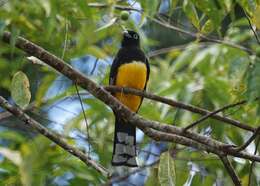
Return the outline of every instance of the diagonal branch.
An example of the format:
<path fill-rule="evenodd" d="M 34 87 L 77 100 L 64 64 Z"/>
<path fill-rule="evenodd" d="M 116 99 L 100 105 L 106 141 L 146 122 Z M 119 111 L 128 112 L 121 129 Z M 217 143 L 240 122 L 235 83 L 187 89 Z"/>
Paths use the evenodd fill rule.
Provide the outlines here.
<path fill-rule="evenodd" d="M 257 129 L 252 135 L 244 144 L 239 147 L 236 148 L 237 151 L 241 151 L 248 147 L 250 144 L 257 136 L 260 131 L 260 127 L 257 128 Z"/>
<path fill-rule="evenodd" d="M 223 155 L 221 155 L 219 156 L 226 169 L 230 176 L 235 186 L 241 186 L 241 184 L 242 186 L 241 181 L 237 175 L 232 165 L 228 159 L 227 156 Z"/>
<path fill-rule="evenodd" d="M 26 114 L 19 108 L 8 103 L 4 98 L 0 96 L 0 106 L 4 108 L 22 121 L 27 125 L 40 133 L 54 142 L 65 150 L 71 154 L 75 156 L 85 163 L 87 165 L 91 166 L 99 172 L 105 177 L 110 177 L 110 172 L 105 168 L 93 160 L 87 155 L 78 149 L 72 146 L 67 143 L 55 133 L 50 131 L 32 118 Z"/>
<path fill-rule="evenodd" d="M 236 120 L 234 120 L 230 118 L 221 116 L 213 113 L 207 110 L 187 104 L 180 102 L 167 98 L 162 97 L 149 93 L 145 91 L 141 91 L 136 89 L 131 88 L 111 86 L 110 86 L 103 87 L 110 92 L 114 93 L 115 92 L 119 92 L 137 95 L 145 97 L 145 98 L 160 102 L 174 107 L 179 108 L 190 111 L 194 113 L 200 114 L 203 115 L 207 115 L 210 117 L 215 119 L 240 128 L 248 131 L 255 132 L 256 129 L 252 127 L 247 124 L 242 123 Z"/>
<path fill-rule="evenodd" d="M 212 38 L 204 35 L 200 33 L 196 33 L 188 31 L 170 24 L 169 23 L 165 21 L 161 21 L 160 19 L 155 18 L 148 15 L 146 15 L 147 17 L 148 18 L 154 22 L 164 27 L 171 29 L 175 31 L 192 37 L 193 38 L 197 39 L 198 38 L 204 41 L 222 44 L 235 48 L 242 50 L 250 54 L 254 54 L 254 52 L 250 49 L 240 45 L 233 43 L 230 41 L 221 40 Z M 130 6 L 114 5 L 113 6 L 114 8 L 120 10 L 133 11 L 141 13 L 145 12 L 141 9 L 134 8 Z M 112 6 L 105 3 L 88 3 L 88 6 L 94 8 L 106 8 L 110 6 Z"/>
<path fill-rule="evenodd" d="M 16 47 L 21 49 L 29 54 L 38 58 L 73 81 L 86 90 L 98 99 L 103 102 L 111 108 L 118 114 L 127 121 L 131 124 L 135 125 L 144 131 L 146 135 L 156 140 L 171 142 L 175 142 L 186 146 L 190 146 L 198 149 L 207 151 L 218 155 L 224 153 L 230 155 L 260 162 L 260 156 L 252 155 L 248 153 L 244 152 L 237 152 L 234 148 L 229 145 L 193 132 L 188 131 L 184 132 L 181 128 L 174 126 L 161 123 L 149 120 L 146 120 L 131 111 L 108 92 L 104 88 L 99 86 L 94 82 L 76 70 L 59 58 L 33 43 L 21 37 L 17 37 L 15 44 Z M 8 32 L 4 32 L 2 39 L 5 43 L 10 43 L 11 38 L 11 34 Z"/>
<path fill-rule="evenodd" d="M 216 114 L 230 108 L 246 103 L 246 101 L 244 100 L 233 104 L 231 104 L 227 105 L 223 107 L 212 112 L 205 115 L 196 121 L 189 125 L 184 128 L 184 132 L 185 131 L 197 125 L 203 121 Z M 258 131 L 254 132 L 256 133 L 257 136 Z"/>
<path fill-rule="evenodd" d="M 242 8 L 247 19 L 250 27 L 253 32 L 255 37 L 258 44 L 260 44 L 260 40 L 257 33 L 252 24 L 249 16 L 245 10 L 243 9 L 245 8 L 240 7 Z"/>
<path fill-rule="evenodd" d="M 221 40 L 212 38 L 199 33 L 195 33 L 187 31 L 183 29 L 177 27 L 168 23 L 169 22 L 164 22 L 158 19 L 151 17 L 150 18 L 151 20 L 160 25 L 173 30 L 190 36 L 194 38 L 199 38 L 199 39 L 204 41 L 216 43 L 225 45 L 231 47 L 239 49 L 244 51 L 250 54 L 254 54 L 254 52 L 250 49 L 240 45 L 233 43 L 229 41 Z"/>
<path fill-rule="evenodd" d="M 248 186 L 251 186 L 251 182 L 253 174 L 253 170 L 255 163 L 255 161 L 252 161 L 252 162 L 249 169 L 248 184 Z M 260 141 L 260 138 L 259 135 L 256 141 L 254 154 L 256 155 Z"/>

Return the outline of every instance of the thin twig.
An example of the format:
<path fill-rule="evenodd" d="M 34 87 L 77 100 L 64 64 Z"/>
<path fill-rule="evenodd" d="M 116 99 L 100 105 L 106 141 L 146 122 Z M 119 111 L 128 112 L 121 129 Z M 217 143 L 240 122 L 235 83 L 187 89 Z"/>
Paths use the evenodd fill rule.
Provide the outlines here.
<path fill-rule="evenodd" d="M 97 59 L 95 60 L 94 65 L 90 73 L 90 75 L 94 75 L 92 74 L 94 73 L 97 66 L 97 64 L 99 60 L 99 58 L 95 58 Z"/>
<path fill-rule="evenodd" d="M 129 6 L 114 5 L 114 8 L 120 10 L 131 11 L 135 11 L 140 13 L 143 11 Z M 88 3 L 89 8 L 90 7 L 97 8 L 105 8 L 109 7 L 109 5 L 105 3 Z"/>
<path fill-rule="evenodd" d="M 250 18 L 244 9 L 245 8 L 240 7 L 243 9 L 244 13 L 245 14 L 251 29 L 253 32 L 256 39 L 258 43 L 259 44 L 260 44 L 260 40 L 257 33 L 256 32 L 250 20 Z"/>
<path fill-rule="evenodd" d="M 201 39 L 205 41 L 222 44 L 235 48 L 242 50 L 250 54 L 254 54 L 254 52 L 250 49 L 240 45 L 233 43 L 230 41 L 219 40 L 217 39 L 211 38 L 200 33 L 196 33 L 190 32 L 172 25 L 165 21 L 163 22 L 156 18 L 146 15 L 146 17 L 158 24 L 162 26 L 173 30 L 180 33 L 191 36 L 193 38 L 197 39 L 197 38 Z M 128 6 L 114 5 L 114 8 L 119 10 L 134 11 L 141 13 L 145 12 L 141 9 L 138 9 Z M 111 6 L 105 3 L 88 3 L 88 6 L 94 8 L 106 8 Z"/>
<path fill-rule="evenodd" d="M 64 45 L 62 53 L 61 59 L 64 59 L 67 48 L 68 36 L 68 23 L 66 18 L 65 20 L 65 36 Z"/>
<path fill-rule="evenodd" d="M 28 126 L 37 131 L 54 142 L 68 152 L 81 160 L 87 165 L 91 166 L 92 167 L 106 177 L 110 177 L 110 172 L 105 168 L 93 160 L 87 155 L 78 149 L 70 145 L 65 141 L 58 135 L 51 131 L 46 128 L 32 118 L 22 111 L 19 107 L 13 106 L 9 104 L 7 100 L 0 96 L 0 106 L 7 110 L 15 116 L 22 121 Z"/>
<path fill-rule="evenodd" d="M 189 125 L 184 128 L 184 132 L 185 131 L 195 126 L 208 118 L 218 113 L 230 108 L 246 103 L 246 101 L 244 100 L 236 103 L 235 103 L 227 105 L 223 107 L 212 112 L 205 115 L 196 121 Z M 256 136 L 258 132 L 259 131 L 256 131 Z"/>
<path fill-rule="evenodd" d="M 113 178 L 106 183 L 101 186 L 109 186 L 116 183 L 119 183 L 129 178 L 130 176 L 140 172 L 147 168 L 151 167 L 159 163 L 159 160 L 156 161 L 150 164 L 146 165 L 144 165 L 124 175 Z"/>
<path fill-rule="evenodd" d="M 165 48 L 163 48 L 149 52 L 147 55 L 147 57 L 151 58 L 156 56 L 170 52 L 174 50 L 183 50 L 190 44 L 182 44 L 184 45 L 173 46 Z M 201 47 L 203 46 L 201 45 L 200 45 Z"/>
<path fill-rule="evenodd" d="M 257 136 L 260 131 L 260 127 L 257 128 L 257 129 L 252 135 L 244 144 L 239 147 L 236 148 L 237 151 L 241 151 L 248 147 L 250 144 Z"/>
<path fill-rule="evenodd" d="M 219 40 L 217 39 L 211 38 L 207 36 L 203 35 L 200 33 L 196 33 L 190 32 L 172 25 L 171 25 L 167 22 L 163 22 L 155 18 L 151 17 L 149 17 L 151 20 L 160 25 L 173 30 L 177 32 L 178 32 L 191 36 L 192 38 L 199 39 L 204 41 L 216 43 L 221 44 L 242 50 L 250 54 L 254 54 L 254 52 L 250 49 L 240 45 L 233 43 L 230 41 Z"/>
<path fill-rule="evenodd" d="M 227 156 L 223 155 L 221 155 L 219 156 L 226 169 L 230 176 L 235 186 L 241 186 L 241 181 L 237 175 L 232 165 L 228 159 Z"/>
<path fill-rule="evenodd" d="M 249 169 L 249 175 L 248 182 L 248 186 L 251 186 L 251 182 L 253 173 L 253 169 L 254 167 L 255 161 L 252 161 L 252 162 Z M 255 146 L 254 156 L 255 155 L 256 155 L 260 141 L 260 136 L 258 136 Z"/>
<path fill-rule="evenodd" d="M 5 112 L 0 112 L 0 121 L 6 119 L 11 116 L 13 115 L 9 112 L 7 111 L 3 111 Z M 29 106 L 28 106 L 24 109 L 25 113 L 26 111 L 30 111 L 34 109 L 35 109 L 35 103 L 30 103 Z"/>
<path fill-rule="evenodd" d="M 89 128 L 86 115 L 84 107 L 83 102 L 79 93 L 78 87 L 76 83 L 75 84 L 76 91 L 78 96 L 82 111 L 86 127 L 87 131 L 88 146 L 88 155 L 90 155 L 91 148 L 90 143 L 90 141 Z"/>

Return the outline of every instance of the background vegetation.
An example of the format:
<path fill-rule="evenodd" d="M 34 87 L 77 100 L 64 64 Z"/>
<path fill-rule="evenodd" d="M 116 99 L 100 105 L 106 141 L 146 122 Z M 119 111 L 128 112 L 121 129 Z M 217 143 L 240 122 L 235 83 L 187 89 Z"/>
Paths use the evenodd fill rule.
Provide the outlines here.
<path fill-rule="evenodd" d="M 246 99 L 249 103 L 224 111 L 224 115 L 249 124 L 254 127 L 259 126 L 260 102 L 255 100 L 260 94 L 260 76 L 259 43 L 251 29 L 260 29 L 260 2 L 256 0 L 161 0 L 119 1 L 107 0 L 91 2 L 80 0 L 73 1 L 59 0 L 0 0 L 0 31 L 9 30 L 15 36 L 20 35 L 36 43 L 64 60 L 100 84 L 107 86 L 109 67 L 120 45 L 122 27 L 138 31 L 141 37 L 142 47 L 150 58 L 151 70 L 148 91 L 163 96 L 211 110 L 215 110 L 227 104 Z M 47 66 L 31 60 L 21 51 L 0 41 L 0 95 L 12 102 L 11 91 L 16 92 L 11 80 L 18 71 L 25 73 L 29 79 L 31 99 L 29 106 L 24 107 L 30 115 L 42 124 L 57 132 L 72 144 L 83 150 L 105 167 L 109 168 L 117 175 L 127 174 L 130 170 L 112 167 L 110 163 L 112 152 L 114 125 L 114 117 L 111 110 L 86 92 L 81 90 L 88 126 L 88 133 L 77 93 L 73 83 Z M 19 121 L 0 108 L 0 185 L 38 185 L 98 185 L 107 181 L 104 177 L 69 154 L 44 137 L 27 128 Z M 222 163 L 216 156 L 190 148 L 174 144 L 169 144 L 153 141 L 138 131 L 138 156 L 140 165 L 148 165 L 160 159 L 160 162 L 153 166 L 148 166 L 136 174 L 132 174 L 117 185 L 204 185 L 233 185 Z M 201 117 L 197 114 L 171 107 L 145 99 L 139 114 L 146 118 L 184 127 Z M 240 145 L 248 139 L 249 133 L 209 118 L 192 130 L 227 143 Z M 233 158 L 232 163 L 243 184 L 247 185 L 249 179 L 250 161 Z M 244 46 L 249 51 L 217 42 L 201 41 L 200 34 L 214 39 Z M 260 166 L 256 164 L 253 171 L 251 185 L 260 185 Z M 137 10 L 128 11 L 131 17 L 124 22 L 120 17 L 126 6 Z M 198 38 L 178 32 L 166 25 L 172 25 L 195 34 Z M 245 151 L 254 153 L 256 146 L 253 142 Z M 154 21 L 155 18 L 165 24 L 159 24 Z"/>

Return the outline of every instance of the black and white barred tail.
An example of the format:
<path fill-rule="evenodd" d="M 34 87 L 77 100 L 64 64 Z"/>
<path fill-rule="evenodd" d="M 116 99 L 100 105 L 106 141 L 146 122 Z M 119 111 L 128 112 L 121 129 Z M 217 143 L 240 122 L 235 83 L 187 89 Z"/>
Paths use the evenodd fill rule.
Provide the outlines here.
<path fill-rule="evenodd" d="M 115 126 L 114 141 L 114 145 L 112 161 L 112 165 L 115 166 L 120 166 L 137 167 L 136 156 L 136 127 L 130 124 L 129 124 L 118 117 L 116 115 Z"/>

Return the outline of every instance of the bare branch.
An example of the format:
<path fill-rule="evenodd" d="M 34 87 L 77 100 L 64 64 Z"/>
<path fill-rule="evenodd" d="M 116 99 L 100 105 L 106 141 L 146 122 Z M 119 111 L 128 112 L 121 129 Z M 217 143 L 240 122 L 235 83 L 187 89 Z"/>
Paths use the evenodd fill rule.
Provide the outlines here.
<path fill-rule="evenodd" d="M 131 88 L 111 86 L 109 86 L 103 87 L 110 92 L 114 93 L 115 92 L 119 92 L 137 95 L 142 96 L 149 99 L 163 103 L 174 107 L 179 108 L 190 111 L 194 113 L 200 114 L 203 115 L 209 115 L 209 117 L 213 118 L 226 123 L 240 128 L 248 131 L 255 132 L 256 129 L 252 127 L 247 124 L 242 123 L 236 120 L 234 120 L 230 118 L 221 116 L 216 114 L 212 114 L 210 111 L 197 107 L 187 104 L 180 102 L 167 98 L 162 97 L 149 93 L 145 91 L 141 91 L 136 89 Z"/>
<path fill-rule="evenodd" d="M 78 87 L 76 83 L 75 86 L 75 87 L 79 100 L 80 104 L 83 114 L 85 124 L 87 132 L 88 146 L 88 156 L 91 149 L 90 144 L 91 142 L 89 141 L 91 141 L 89 133 L 89 126 L 87 120 L 87 118 L 84 107 L 83 102 L 79 93 Z"/>
<path fill-rule="evenodd" d="M 248 21 L 250 27 L 253 32 L 257 42 L 259 43 L 257 44 L 260 44 L 260 40 L 257 33 L 252 24 L 249 16 L 246 12 L 242 6 L 241 8 L 243 9 L 244 13 L 245 14 Z"/>
<path fill-rule="evenodd" d="M 230 108 L 246 103 L 246 101 L 245 100 L 232 104 L 227 105 L 223 107 L 212 112 L 207 114 L 191 124 L 185 127 L 184 130 L 185 131 L 195 126 L 203 121 L 216 114 Z M 256 133 L 257 136 L 258 131 L 254 132 Z"/>
<path fill-rule="evenodd" d="M 241 183 L 241 181 L 237 175 L 233 167 L 232 166 L 232 165 L 228 159 L 227 156 L 219 156 L 226 169 L 230 176 L 235 186 L 239 186 L 243 185 Z"/>
<path fill-rule="evenodd" d="M 260 127 L 257 128 L 257 129 L 252 135 L 244 144 L 239 147 L 236 148 L 237 151 L 241 151 L 248 147 L 250 144 L 257 136 L 260 131 Z"/>
<path fill-rule="evenodd" d="M 27 125 L 40 133 L 45 136 L 71 154 L 75 156 L 85 163 L 87 165 L 88 165 L 92 167 L 102 174 L 102 175 L 106 177 L 110 177 L 110 174 L 108 170 L 93 160 L 89 156 L 85 154 L 81 151 L 65 142 L 61 137 L 53 132 L 50 131 L 32 118 L 26 114 L 19 108 L 8 103 L 4 98 L 0 96 L 0 106 L 7 110 L 22 121 Z"/>
<path fill-rule="evenodd" d="M 164 48 L 163 48 L 149 52 L 149 53 L 146 55 L 150 58 L 163 54 L 167 53 L 174 50 L 183 50 L 190 44 L 184 44 L 182 45 L 175 46 Z"/>
<path fill-rule="evenodd" d="M 118 5 L 114 5 L 114 8 L 119 10 L 132 11 L 140 12 L 141 14 L 142 10 L 137 9 L 130 6 L 124 6 Z M 105 8 L 109 7 L 109 5 L 105 3 L 88 3 L 89 8 L 90 7 L 97 8 Z"/>
<path fill-rule="evenodd" d="M 192 147 L 219 155 L 224 153 L 230 155 L 260 162 L 260 157 L 255 155 L 250 154 L 245 152 L 238 152 L 233 148 L 229 145 L 193 132 L 188 131 L 184 132 L 181 128 L 171 125 L 169 125 L 149 120 L 146 120 L 131 111 L 108 92 L 104 88 L 99 86 L 94 82 L 70 66 L 62 60 L 40 47 L 33 43 L 21 37 L 17 37 L 15 45 L 16 47 L 21 49 L 29 54 L 38 58 L 73 81 L 86 90 L 98 99 L 103 102 L 114 110 L 114 111 L 131 124 L 135 125 L 144 131 L 146 135 L 156 140 L 164 141 L 169 142 L 173 142 Z M 7 43 L 10 43 L 11 35 L 9 32 L 4 32 L 2 40 Z M 253 127 L 253 131 L 255 130 Z"/>
<path fill-rule="evenodd" d="M 12 114 L 6 111 L 5 112 L 1 112 L 0 115 L 0 121 L 9 117 L 13 115 Z"/>
<path fill-rule="evenodd" d="M 250 164 L 249 175 L 248 182 L 248 186 L 251 186 L 251 182 L 253 173 L 253 170 L 255 162 L 256 161 L 252 161 L 251 166 Z M 255 146 L 254 156 L 255 154 L 256 156 L 257 151 L 260 141 L 260 136 L 258 136 Z"/>
<path fill-rule="evenodd" d="M 232 41 L 227 41 L 215 39 L 204 35 L 200 33 L 196 33 L 190 32 L 178 27 L 174 26 L 170 24 L 166 21 L 162 21 L 156 18 L 147 15 L 147 18 L 164 27 L 171 29 L 175 31 L 183 34 L 188 35 L 196 39 L 198 38 L 199 39 L 209 42 L 217 43 L 221 44 L 242 50 L 250 54 L 254 54 L 254 52 L 250 49 L 245 47 L 231 42 Z M 141 9 L 137 9 L 130 6 L 128 6 L 114 5 L 114 8 L 119 10 L 134 11 L 141 13 L 143 13 L 143 10 Z M 88 3 L 89 8 L 90 7 L 97 8 L 105 8 L 109 7 L 109 5 L 104 3 Z"/>
<path fill-rule="evenodd" d="M 142 119 L 136 115 L 137 116 L 133 116 L 133 121 L 135 121 L 136 125 L 148 136 L 155 140 L 178 143 L 187 146 L 213 153 L 217 155 L 225 154 L 250 160 L 255 160 L 259 162 L 260 162 L 260 156 L 252 155 L 245 152 L 237 152 L 231 145 L 225 144 L 210 138 L 194 133 L 187 131 L 184 133 L 182 133 L 182 129 L 180 129 L 177 127 L 172 126 L 152 121 Z M 129 120 L 131 124 L 132 124 L 132 120 Z M 145 125 L 146 127 L 144 128 L 141 126 Z M 140 119 L 138 119 L 134 117 L 138 117 Z"/>
<path fill-rule="evenodd" d="M 185 30 L 172 25 L 167 22 L 163 22 L 158 19 L 151 17 L 149 17 L 151 20 L 160 25 L 173 30 L 190 36 L 196 39 L 204 40 L 204 41 L 216 43 L 223 44 L 227 46 L 228 46 L 242 50 L 250 54 L 254 54 L 254 52 L 250 49 L 240 45 L 233 43 L 230 41 L 219 40 L 217 39 L 211 38 L 207 36 L 203 35 L 199 33 L 195 33 L 191 32 Z"/>

